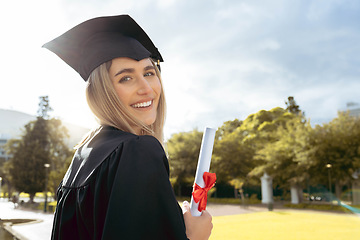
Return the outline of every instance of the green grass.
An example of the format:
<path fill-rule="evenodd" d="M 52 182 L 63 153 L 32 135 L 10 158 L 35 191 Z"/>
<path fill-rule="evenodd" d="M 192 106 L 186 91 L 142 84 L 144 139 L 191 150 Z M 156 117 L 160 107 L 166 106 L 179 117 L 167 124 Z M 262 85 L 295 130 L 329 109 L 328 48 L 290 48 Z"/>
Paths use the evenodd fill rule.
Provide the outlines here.
<path fill-rule="evenodd" d="M 213 217 L 213 224 L 214 226 L 210 240 L 234 240 L 240 239 L 253 240 L 257 239 L 296 240 L 300 240 L 304 239 L 309 240 L 337 240 L 341 239 L 352 240 L 360 240 L 360 218 L 352 214 L 341 214 L 317 213 L 290 211 L 275 211 L 273 212 L 261 212 L 246 214 Z"/>

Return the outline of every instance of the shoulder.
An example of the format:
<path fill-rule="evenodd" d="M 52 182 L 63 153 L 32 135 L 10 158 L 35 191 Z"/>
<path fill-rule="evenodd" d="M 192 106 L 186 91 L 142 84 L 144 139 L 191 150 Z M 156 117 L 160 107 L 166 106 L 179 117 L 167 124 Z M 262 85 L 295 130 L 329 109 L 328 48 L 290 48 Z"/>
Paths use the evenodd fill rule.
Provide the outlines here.
<path fill-rule="evenodd" d="M 64 178 L 63 183 L 64 186 L 72 186 L 70 187 L 82 186 L 86 184 L 96 170 L 106 161 L 118 162 L 119 161 L 130 164 L 134 164 L 139 161 L 140 162 L 150 163 L 158 159 L 164 160 L 166 156 L 161 144 L 154 136 L 139 136 L 107 126 L 103 126 L 92 133 L 75 154 L 71 164 Z M 159 160 L 155 162 L 159 164 Z"/>
<path fill-rule="evenodd" d="M 90 140 L 90 145 L 94 145 L 97 147 L 103 147 L 107 146 L 112 147 L 117 147 L 117 145 L 126 143 L 127 144 L 133 145 L 133 144 L 140 147 L 144 147 L 148 146 L 153 147 L 158 147 L 162 148 L 161 144 L 154 136 L 146 135 L 141 136 L 135 135 L 131 133 L 125 132 L 112 127 L 106 126 L 104 126 L 95 136 L 94 138 Z"/>
<path fill-rule="evenodd" d="M 121 145 L 118 150 L 121 154 L 120 161 L 124 164 L 128 163 L 134 165 L 142 166 L 145 170 L 146 168 L 150 169 L 157 168 L 164 165 L 166 170 L 168 168 L 167 164 L 167 160 L 165 152 L 161 144 L 155 137 L 146 135 L 144 136 L 139 136 L 136 138 L 129 139 Z"/>
<path fill-rule="evenodd" d="M 94 139 L 93 143 L 88 145 L 94 150 L 93 156 L 99 155 L 103 155 L 105 153 L 105 158 L 115 151 L 119 151 L 123 154 L 131 153 L 131 155 L 135 157 L 139 155 L 155 156 L 158 155 L 165 155 L 165 152 L 163 148 L 161 143 L 153 136 L 147 135 L 140 136 L 136 135 L 109 127 L 105 127 L 98 136 Z"/>
<path fill-rule="evenodd" d="M 154 152 L 155 151 L 159 151 L 163 152 L 164 150 L 161 144 L 155 137 L 147 135 L 143 135 L 145 136 L 138 136 L 134 138 L 130 138 L 123 142 L 124 146 L 124 147 L 131 148 L 135 150 L 144 151 Z"/>

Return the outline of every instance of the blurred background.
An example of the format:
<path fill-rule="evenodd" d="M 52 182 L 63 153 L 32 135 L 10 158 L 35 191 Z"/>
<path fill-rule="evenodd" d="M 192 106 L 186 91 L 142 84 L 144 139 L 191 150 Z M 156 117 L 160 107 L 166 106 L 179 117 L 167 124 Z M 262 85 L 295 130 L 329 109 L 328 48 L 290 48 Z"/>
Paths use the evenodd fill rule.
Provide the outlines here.
<path fill-rule="evenodd" d="M 215 141 L 211 169 L 218 177 L 217 185 L 210 194 L 210 203 L 259 204 L 270 209 L 279 205 L 294 208 L 307 208 L 356 213 L 360 204 L 360 122 L 360 78 L 360 2 L 355 0 L 287 1 L 283 0 L 263 1 L 213 0 L 207 1 L 151 0 L 125 1 L 121 0 L 87 1 L 56 0 L 52 1 L 38 0 L 33 1 L 16 0 L 1 2 L 0 26 L 2 32 L 0 42 L 2 76 L 0 82 L 0 197 L 24 203 L 52 212 L 56 201 L 55 191 L 71 160 L 73 148 L 89 130 L 98 126 L 85 101 L 85 83 L 76 72 L 52 53 L 40 46 L 89 18 L 108 15 L 129 14 L 143 27 L 160 51 L 165 61 L 161 66 L 168 108 L 165 130 L 165 147 L 169 157 L 172 183 L 179 200 L 190 197 L 204 127 L 209 126 L 218 129 Z M 33 155 L 36 148 L 41 148 L 41 154 Z"/>

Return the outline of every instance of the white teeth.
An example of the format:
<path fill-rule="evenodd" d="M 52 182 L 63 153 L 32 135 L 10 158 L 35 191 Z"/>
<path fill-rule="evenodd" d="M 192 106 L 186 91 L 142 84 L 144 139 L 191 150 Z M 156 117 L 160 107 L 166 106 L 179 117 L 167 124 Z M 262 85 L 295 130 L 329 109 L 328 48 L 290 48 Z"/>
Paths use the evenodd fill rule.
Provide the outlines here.
<path fill-rule="evenodd" d="M 151 101 L 140 103 L 139 103 L 132 105 L 132 107 L 137 108 L 141 108 L 150 106 L 152 103 L 152 99 Z"/>

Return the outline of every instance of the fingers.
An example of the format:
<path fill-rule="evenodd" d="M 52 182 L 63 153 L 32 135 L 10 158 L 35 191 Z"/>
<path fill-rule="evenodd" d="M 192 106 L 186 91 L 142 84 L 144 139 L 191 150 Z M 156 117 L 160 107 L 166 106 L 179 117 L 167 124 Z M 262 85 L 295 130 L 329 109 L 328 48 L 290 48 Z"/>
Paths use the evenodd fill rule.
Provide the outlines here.
<path fill-rule="evenodd" d="M 185 201 L 182 205 L 182 209 L 184 214 L 184 218 L 186 229 L 186 233 L 188 238 L 193 240 L 202 239 L 200 240 L 208 239 L 211 234 L 212 228 L 213 230 L 212 218 L 211 214 L 207 211 L 206 210 L 202 211 L 202 215 L 198 217 L 193 217 L 191 214 L 190 209 L 190 205 L 189 203 Z"/>
<path fill-rule="evenodd" d="M 204 221 L 208 223 L 210 227 L 210 233 L 213 228 L 212 220 L 212 216 L 208 211 L 204 210 L 202 211 L 202 215 L 201 215 L 204 220 Z"/>
<path fill-rule="evenodd" d="M 190 213 L 190 205 L 188 201 L 184 201 L 182 205 L 182 209 L 183 213 L 184 214 L 188 212 Z"/>
<path fill-rule="evenodd" d="M 204 210 L 202 211 L 202 215 L 204 218 L 208 218 L 209 221 L 212 221 L 212 216 L 208 211 Z"/>

